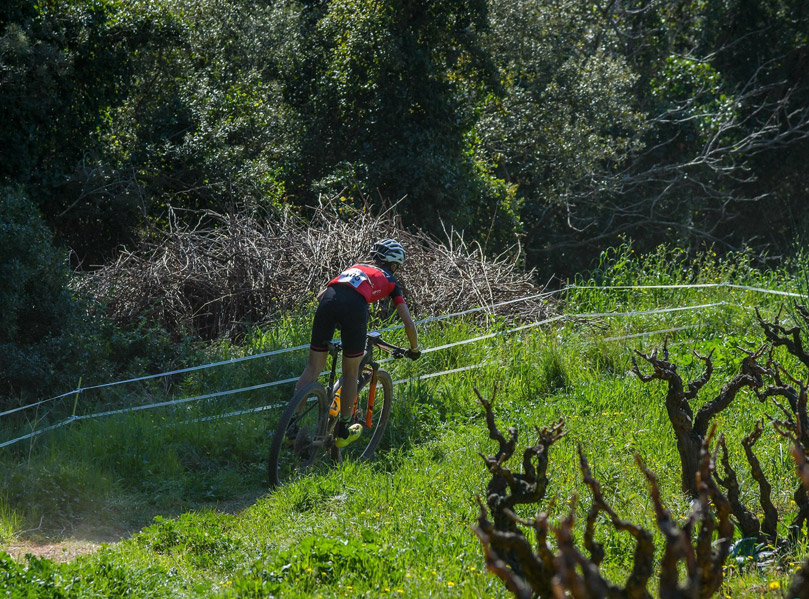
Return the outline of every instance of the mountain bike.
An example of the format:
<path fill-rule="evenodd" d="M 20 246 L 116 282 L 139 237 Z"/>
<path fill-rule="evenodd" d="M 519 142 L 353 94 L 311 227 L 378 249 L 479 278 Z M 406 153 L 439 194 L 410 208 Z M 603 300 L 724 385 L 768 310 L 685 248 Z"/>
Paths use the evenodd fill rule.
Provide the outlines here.
<path fill-rule="evenodd" d="M 365 353 L 360 363 L 356 398 L 340 398 L 340 379 L 336 380 L 336 369 L 342 346 L 341 341 L 331 341 L 328 346 L 331 364 L 327 386 L 315 381 L 298 390 L 289 402 L 280 417 L 271 442 L 268 465 L 269 482 L 272 487 L 312 471 L 320 464 L 335 463 L 346 457 L 364 460 L 370 459 L 380 443 L 389 418 L 392 405 L 392 381 L 389 373 L 380 368 L 374 357 L 374 349 L 378 348 L 398 359 L 407 355 L 407 350 L 384 341 L 378 331 L 367 334 Z M 336 447 L 334 432 L 340 413 L 340 401 L 354 401 L 351 424 L 358 422 L 363 425 L 363 434 L 359 439 L 341 450 Z"/>

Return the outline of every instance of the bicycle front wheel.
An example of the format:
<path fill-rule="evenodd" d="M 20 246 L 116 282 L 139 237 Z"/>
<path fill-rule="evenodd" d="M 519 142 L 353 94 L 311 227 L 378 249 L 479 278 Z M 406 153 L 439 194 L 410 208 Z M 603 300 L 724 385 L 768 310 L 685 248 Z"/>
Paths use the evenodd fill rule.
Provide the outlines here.
<path fill-rule="evenodd" d="M 341 450 L 341 458 L 349 457 L 354 459 L 365 460 L 372 458 L 383 437 L 391 411 L 393 399 L 392 380 L 388 372 L 380 369 L 377 373 L 376 389 L 373 406 L 369 411 L 371 384 L 366 385 L 360 392 L 358 397 L 357 408 L 354 414 L 354 421 L 362 424 L 364 429 L 362 437 L 354 443 Z M 367 439 L 367 443 L 363 442 Z"/>
<path fill-rule="evenodd" d="M 326 388 L 320 382 L 312 382 L 296 392 L 281 415 L 271 442 L 268 464 L 269 486 L 274 487 L 311 471 L 329 452 L 328 418 L 329 414 Z"/>

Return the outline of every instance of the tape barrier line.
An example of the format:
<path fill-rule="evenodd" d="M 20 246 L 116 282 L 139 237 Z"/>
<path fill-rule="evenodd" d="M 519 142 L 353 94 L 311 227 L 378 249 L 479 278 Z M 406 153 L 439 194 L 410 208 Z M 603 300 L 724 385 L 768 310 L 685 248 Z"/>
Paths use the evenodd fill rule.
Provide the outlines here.
<path fill-rule="evenodd" d="M 262 406 L 250 409 L 237 411 L 194 419 L 180 423 L 181 424 L 193 424 L 223 419 L 238 416 L 255 413 L 282 408 L 286 406 L 286 402 L 279 404 L 274 404 L 266 406 Z"/>
<path fill-rule="evenodd" d="M 617 341 L 638 338 L 650 336 L 655 334 L 668 333 L 672 333 L 704 326 L 703 322 L 694 324 L 671 328 L 647 332 L 631 334 L 627 335 L 603 338 L 602 341 Z"/>
<path fill-rule="evenodd" d="M 266 411 L 285 407 L 287 403 L 279 403 L 266 406 L 262 406 L 245 410 L 240 410 L 186 421 L 181 424 L 205 422 Z M 483 367 L 495 363 L 494 361 L 487 361 L 477 364 L 429 374 L 416 376 L 404 379 L 400 379 L 392 382 L 394 386 L 467 371 Z M 669 333 L 701 327 L 705 323 L 696 323 L 694 324 L 633 334 L 604 338 L 603 341 L 614 341 L 644 337 L 659 334 Z M 388 358 L 379 362 L 390 361 L 394 358 Z M 549 321 L 559 319 L 548 319 Z"/>
<path fill-rule="evenodd" d="M 725 301 L 715 303 L 703 304 L 692 306 L 685 306 L 652 310 L 621 312 L 584 313 L 569 315 L 561 315 L 498 332 L 488 334 L 461 341 L 426 349 L 421 353 L 428 353 L 449 348 L 524 330 L 563 320 L 590 319 L 597 318 L 654 315 L 681 311 L 698 310 L 725 305 Z"/>
<path fill-rule="evenodd" d="M 1 417 L 23 410 L 30 409 L 44 404 L 53 401 L 81 393 L 85 391 L 139 382 L 207 369 L 297 351 L 308 349 L 309 345 L 305 344 L 241 357 L 148 375 L 95 385 L 82 387 L 27 405 L 5 411 L 0 413 Z M 486 310 L 490 311 L 503 306 L 548 297 L 561 292 L 565 289 L 561 289 L 541 293 L 474 308 L 464 311 L 447 314 L 415 321 L 415 325 L 420 325 L 475 313 Z M 403 325 L 397 325 L 378 330 L 382 332 L 386 332 L 403 329 Z"/>
<path fill-rule="evenodd" d="M 180 424 L 188 424 L 204 422 L 261 412 L 285 407 L 288 403 L 279 403 L 266 406 L 262 406 L 250 409 L 235 411 L 186 421 Z M 402 379 L 391 382 L 394 386 L 410 382 L 442 376 L 470 370 L 484 366 L 494 362 L 489 361 L 478 364 L 425 375 L 420 375 L 406 379 Z"/>
<path fill-rule="evenodd" d="M 0 444 L 0 449 L 17 443 L 24 440 L 30 439 L 39 435 L 64 426 L 72 422 L 78 418 L 74 416 L 69 418 L 66 420 L 44 428 L 35 430 L 30 433 L 15 439 L 1 443 Z"/>
<path fill-rule="evenodd" d="M 405 379 L 400 379 L 396 381 L 393 381 L 393 385 L 397 385 L 407 383 L 429 379 L 450 374 L 453 374 L 475 369 L 494 363 L 493 361 L 487 361 L 478 364 L 462 367 L 440 372 L 427 374 L 428 375 L 419 375 Z"/>
<path fill-rule="evenodd" d="M 719 282 L 720 283 L 652 285 L 624 285 L 604 286 L 568 285 L 559 289 L 514 299 L 439 316 L 426 318 L 415 322 L 416 325 L 420 325 L 475 313 L 486 310 L 491 311 L 497 308 L 531 300 L 545 298 L 570 290 L 598 290 L 603 291 L 614 290 L 673 289 L 728 288 L 807 299 L 806 295 L 796 293 L 750 286 Z M 1 412 L 0 417 L 39 406 L 43 404 L 87 391 L 154 379 L 212 368 L 307 349 L 308 344 L 291 347 L 185 368 L 79 388 L 36 402 Z M 403 324 L 380 329 L 380 333 L 403 329 Z"/>
<path fill-rule="evenodd" d="M 78 394 L 85 391 L 109 387 L 136 382 L 196 371 L 208 368 L 237 363 L 258 358 L 271 356 L 307 348 L 310 346 L 306 345 L 294 346 L 295 347 L 272 351 L 259 354 L 226 360 L 208 364 L 169 371 L 152 375 L 147 375 L 109 383 L 84 387 L 80 387 L 72 391 L 37 402 L 2 412 L 0 412 L 0 417 L 23 410 L 39 406 L 52 401 Z"/>
<path fill-rule="evenodd" d="M 195 401 L 220 397 L 254 390 L 263 389 L 297 381 L 298 377 L 259 384 L 251 386 L 214 393 L 194 396 L 174 400 L 136 406 L 84 415 L 72 416 L 62 421 L 41 429 L 32 432 L 13 440 L 0 443 L 0 448 L 28 439 L 38 435 L 67 425 L 77 421 L 86 420 L 126 413 L 130 413 L 173 405 L 178 405 Z"/>
<path fill-rule="evenodd" d="M 231 390 L 168 401 L 79 416 L 73 416 L 63 421 L 12 440 L 0 443 L 0 448 L 2 448 L 69 424 L 76 421 L 186 403 L 199 400 L 208 399 L 254 390 L 272 387 L 298 381 L 298 376 L 285 379 Z M 736 305 L 720 302 L 715 303 L 650 310 L 622 312 L 587 313 L 572 315 L 561 315 L 514 328 L 423 350 L 427 353 L 525 330 L 558 321 L 585 317 L 592 318 L 596 317 L 650 315 L 681 311 L 702 309 L 724 305 Z M 427 379 L 481 367 L 490 362 L 486 362 L 479 364 L 441 372 L 428 374 L 395 381 L 394 384 Z M 604 339 L 611 341 L 678 331 L 703 325 L 697 324 L 615 337 Z M 273 409 L 267 405 L 249 410 L 233 412 L 233 416 L 255 412 Z M 200 421 L 211 420 L 225 416 L 211 416 Z M 277 407 L 285 404 L 276 404 L 271 407 Z M 391 359 L 380 360 L 380 364 Z M 324 371 L 321 376 L 329 374 Z"/>
<path fill-rule="evenodd" d="M 727 288 L 751 291 L 760 293 L 807 299 L 809 295 L 798 293 L 730 283 L 724 282 L 717 283 L 687 284 L 647 285 L 613 285 L 607 286 L 569 285 L 562 289 L 567 290 L 577 289 L 586 290 L 633 290 L 656 289 L 687 289 L 710 288 Z"/>
<path fill-rule="evenodd" d="M 270 382 L 243 388 L 155 403 L 80 416 L 73 416 L 61 422 L 6 442 L 0 444 L 0 448 L 31 438 L 37 435 L 66 425 L 78 420 L 82 420 L 179 404 L 205 399 L 209 399 L 257 389 L 266 388 L 297 381 L 297 377 Z M 650 315 L 689 310 L 695 310 L 724 305 L 724 302 L 650 310 L 622 312 L 583 313 L 572 315 L 561 315 L 503 331 L 488 334 L 465 340 L 426 349 L 422 353 L 427 353 L 456 346 L 463 345 L 536 327 L 558 321 L 580 318 Z M 421 378 L 430 378 L 432 375 L 425 375 Z"/>
<path fill-rule="evenodd" d="M 610 290 L 677 289 L 728 288 L 807 299 L 805 294 L 720 282 L 718 283 L 657 285 L 620 285 L 606 286 L 568 285 L 559 289 L 523 297 L 452 313 L 423 319 L 414 323 L 420 325 L 475 313 L 486 310 L 492 311 L 497 308 L 531 300 L 545 298 L 570 290 L 596 290 L 605 291 Z M 0 412 L 1 417 L 23 410 L 30 409 L 46 403 L 91 390 L 138 382 L 217 367 L 307 349 L 309 345 L 300 345 L 281 349 L 185 368 L 79 388 L 27 405 Z M 380 329 L 380 333 L 403 329 L 403 324 Z"/>

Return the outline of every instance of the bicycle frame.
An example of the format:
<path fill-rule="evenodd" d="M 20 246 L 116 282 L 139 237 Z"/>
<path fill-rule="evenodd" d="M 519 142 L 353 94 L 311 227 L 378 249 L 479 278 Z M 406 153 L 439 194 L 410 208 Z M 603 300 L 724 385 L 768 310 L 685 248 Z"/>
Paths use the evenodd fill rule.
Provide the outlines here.
<path fill-rule="evenodd" d="M 381 337 L 381 333 L 375 331 L 367 334 L 366 349 L 358 369 L 357 394 L 359 394 L 368 382 L 372 383 L 369 393 L 368 407 L 364 421 L 370 427 L 375 396 L 377 373 L 380 365 L 373 358 L 373 348 L 378 347 L 399 357 L 403 356 L 407 350 L 384 341 Z M 336 390 L 339 385 L 339 380 L 335 383 L 338 358 L 342 350 L 342 341 L 330 341 L 328 345 L 328 352 L 332 359 L 329 374 L 328 384 L 326 388 L 329 405 L 333 405 Z M 336 418 L 329 424 L 329 434 L 333 429 L 336 423 Z M 354 399 L 353 415 L 355 418 L 357 407 L 357 398 Z"/>

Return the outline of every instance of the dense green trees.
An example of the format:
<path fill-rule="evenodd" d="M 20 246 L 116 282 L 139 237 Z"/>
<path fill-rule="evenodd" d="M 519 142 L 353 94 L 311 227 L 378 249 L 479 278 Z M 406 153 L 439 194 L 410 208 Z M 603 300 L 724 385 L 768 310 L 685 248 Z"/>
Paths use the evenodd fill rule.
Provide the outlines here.
<path fill-rule="evenodd" d="M 306 214 L 322 194 L 341 196 L 358 207 L 396 203 L 405 223 L 436 232 L 452 225 L 493 253 L 520 242 L 528 264 L 563 276 L 584 267 L 620 234 L 632 236 L 641 248 L 667 240 L 694 248 L 707 241 L 722 249 L 752 243 L 760 251 L 784 250 L 804 228 L 807 182 L 803 174 L 809 154 L 809 11 L 804 0 L 614 1 L 359 0 L 197 1 L 55 0 L 37 3 L 14 0 L 0 7 L 0 149 L 0 182 L 28 199 L 40 211 L 58 246 L 69 248 L 74 268 L 112 262 L 122 244 L 131 247 L 166 223 L 169 205 L 180 218 L 199 219 L 199 209 L 272 213 L 282 204 Z"/>
<path fill-rule="evenodd" d="M 804 201 L 806 187 L 795 185 L 795 164 L 807 159 L 809 81 L 806 77 L 809 12 L 805 2 L 758 0 L 707 1 L 678 0 L 674 2 L 607 3 L 606 18 L 615 25 L 616 44 L 638 77 L 634 92 L 636 107 L 641 110 L 649 127 L 642 138 L 643 150 L 634 154 L 594 197 L 594 209 L 608 208 L 604 221 L 607 234 L 625 231 L 642 240 L 669 239 L 686 247 L 708 242 L 720 249 L 737 248 L 754 239 L 755 248 L 782 251 L 790 246 L 805 216 Z"/>
<path fill-rule="evenodd" d="M 117 328 L 104 317 L 104 307 L 70 289 L 70 271 L 67 252 L 54 243 L 53 235 L 39 210 L 18 186 L 0 186 L 0 327 L 0 411 L 58 389 L 63 390 L 76 384 L 80 375 L 89 374 L 100 379 L 142 370 L 163 368 L 179 353 L 166 332 L 139 320 L 127 328 Z"/>
<path fill-rule="evenodd" d="M 0 286 L 0 359 L 0 396 L 19 393 L 24 389 L 40 388 L 53 374 L 54 364 L 65 344 L 65 332 L 80 315 L 78 307 L 67 289 L 69 272 L 65 252 L 58 250 L 53 246 L 51 233 L 34 205 L 16 188 L 0 188 Z"/>
<path fill-rule="evenodd" d="M 495 75 L 479 44 L 479 33 L 486 23 L 486 3 L 479 1 L 458 0 L 440 3 L 401 1 L 342 0 L 331 2 L 316 27 L 313 63 L 314 76 L 305 95 L 310 131 L 302 158 L 307 162 L 303 183 L 315 182 L 315 191 L 333 192 L 346 184 L 355 195 L 396 199 L 407 196 L 401 211 L 416 222 L 442 217 L 449 223 L 471 223 L 481 206 L 505 200 L 504 189 L 485 186 L 485 175 L 480 177 L 465 137 L 473 125 L 476 100 Z"/>
<path fill-rule="evenodd" d="M 112 121 L 120 105 L 137 100 L 136 80 L 139 62 L 152 60 L 175 47 L 176 29 L 165 11 L 153 12 L 149 6 L 127 11 L 110 3 L 98 2 L 39 3 L 36 15 L 30 10 L 11 12 L 19 18 L 3 23 L 3 35 L 0 41 L 0 101 L 6 116 L 0 123 L 3 154 L 0 178 L 24 185 L 30 198 L 36 203 L 61 242 L 71 247 L 80 259 L 92 262 L 110 258 L 116 245 L 134 238 L 143 199 L 133 169 L 137 169 L 128 147 L 127 160 L 115 160 L 122 140 L 115 136 Z"/>
<path fill-rule="evenodd" d="M 305 210 L 321 193 L 342 194 L 359 204 L 405 199 L 398 208 L 406 220 L 439 231 L 442 221 L 485 239 L 490 249 L 502 249 L 523 233 L 529 262 L 558 270 L 586 264 L 597 249 L 621 232 L 652 243 L 667 239 L 684 243 L 719 242 L 732 247 L 755 235 L 770 245 L 789 239 L 806 185 L 798 174 L 807 152 L 807 9 L 801 0 L 650 1 L 587 3 L 576 0 L 488 2 L 481 0 L 320 0 L 122 3 L 115 0 L 64 0 L 39 4 L 11 2 L 0 15 L 0 100 L 8 116 L 0 125 L 3 153 L 0 178 L 23 185 L 57 236 L 84 266 L 111 259 L 120 244 L 133 244 L 147 222 L 162 222 L 167 204 L 179 208 L 256 209 L 289 202 Z M 771 203 L 754 202 L 769 193 L 776 202 Z"/>
<path fill-rule="evenodd" d="M 527 231 L 526 246 L 532 262 L 560 272 L 587 266 L 594 252 L 624 233 L 646 246 L 668 241 L 693 248 L 707 242 L 723 249 L 737 248 L 755 238 L 756 248 L 782 251 L 790 246 L 806 215 L 803 203 L 807 188 L 796 165 L 807 160 L 809 88 L 807 54 L 809 15 L 805 1 L 607 2 L 596 4 L 560 0 L 553 2 L 511 2 L 492 5 L 492 48 L 506 82 L 506 95 L 479 122 L 490 152 L 501 157 L 499 175 L 518 183 Z"/>
<path fill-rule="evenodd" d="M 497 63 L 502 83 L 502 93 L 488 98 L 476 127 L 486 154 L 499 176 L 517 186 L 526 232 L 525 244 L 532 262 L 563 273 L 570 268 L 572 253 L 568 238 L 596 239 L 603 233 L 598 211 L 587 199 L 626 160 L 631 151 L 640 148 L 640 135 L 648 127 L 632 98 L 636 75 L 616 47 L 601 13 L 589 3 L 555 0 L 548 2 L 518 0 L 505 3 L 492 3 L 491 30 L 487 38 L 487 50 Z"/>

